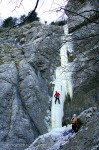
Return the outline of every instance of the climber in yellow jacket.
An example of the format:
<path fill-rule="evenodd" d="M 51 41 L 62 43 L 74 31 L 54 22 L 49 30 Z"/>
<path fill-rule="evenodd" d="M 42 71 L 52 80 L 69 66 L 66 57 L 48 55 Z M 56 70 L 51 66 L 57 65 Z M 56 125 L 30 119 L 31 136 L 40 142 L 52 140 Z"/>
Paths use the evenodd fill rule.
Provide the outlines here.
<path fill-rule="evenodd" d="M 77 119 L 76 114 L 74 114 L 71 120 L 72 125 L 72 129 L 75 133 L 76 132 L 78 131 L 77 126 L 78 126 L 77 123 Z"/>

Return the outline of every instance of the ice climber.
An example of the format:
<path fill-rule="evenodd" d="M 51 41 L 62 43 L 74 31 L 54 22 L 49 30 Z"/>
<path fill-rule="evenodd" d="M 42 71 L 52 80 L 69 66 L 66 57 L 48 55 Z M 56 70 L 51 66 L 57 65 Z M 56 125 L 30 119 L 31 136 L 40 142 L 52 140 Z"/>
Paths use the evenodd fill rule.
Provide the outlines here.
<path fill-rule="evenodd" d="M 55 99 L 55 105 L 57 100 L 58 100 L 59 105 L 60 103 L 60 98 L 59 100 L 60 94 L 60 93 L 56 91 L 54 95 Z"/>

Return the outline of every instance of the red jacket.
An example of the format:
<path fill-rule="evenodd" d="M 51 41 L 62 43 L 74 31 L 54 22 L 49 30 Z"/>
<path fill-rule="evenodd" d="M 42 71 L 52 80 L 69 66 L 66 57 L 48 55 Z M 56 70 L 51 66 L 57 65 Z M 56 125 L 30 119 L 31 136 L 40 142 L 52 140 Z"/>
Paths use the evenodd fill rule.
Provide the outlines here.
<path fill-rule="evenodd" d="M 54 97 L 59 97 L 60 95 L 57 91 L 54 95 Z"/>

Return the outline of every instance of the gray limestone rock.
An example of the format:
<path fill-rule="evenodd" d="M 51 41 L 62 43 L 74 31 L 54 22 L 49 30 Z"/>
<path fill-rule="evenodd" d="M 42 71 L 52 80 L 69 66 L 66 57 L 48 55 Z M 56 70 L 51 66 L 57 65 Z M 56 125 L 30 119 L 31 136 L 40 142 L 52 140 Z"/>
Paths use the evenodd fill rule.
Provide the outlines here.
<path fill-rule="evenodd" d="M 67 21 L 68 23 L 69 33 L 71 33 L 72 42 L 73 46 L 73 53 L 72 51 L 73 61 L 72 69 L 73 71 L 72 75 L 73 89 L 73 97 L 72 101 L 67 100 L 65 103 L 65 109 L 64 107 L 65 115 L 66 116 L 72 116 L 74 112 L 75 113 L 79 114 L 83 110 L 93 106 L 98 106 L 99 104 L 99 77 L 98 79 L 99 71 L 99 22 L 99 1 L 97 0 L 94 1 L 90 0 L 69 0 L 68 3 L 65 8 L 67 9 L 66 14 L 68 15 L 68 19 Z"/>
<path fill-rule="evenodd" d="M 62 148 L 61 146 L 61 150 L 98 150 L 99 148 L 99 124 L 98 126 L 99 118 L 99 110 L 96 109 L 98 108 L 91 108 L 87 110 L 86 110 L 79 115 L 79 117 L 83 122 L 84 123 L 82 127 L 78 132 L 75 137 L 71 138 L 68 143 L 66 143 Z"/>
<path fill-rule="evenodd" d="M 4 32 L 8 29 L 0 29 L 0 148 L 3 150 L 20 150 L 24 149 L 30 145 L 34 140 L 36 138 L 40 135 L 45 133 L 49 130 L 50 126 L 50 104 L 51 88 L 50 83 L 53 79 L 54 73 L 55 68 L 59 65 L 60 61 L 59 50 L 61 46 L 62 42 L 61 40 L 61 36 L 63 32 L 62 28 L 56 26 L 44 25 L 38 22 L 34 22 L 23 26 L 11 29 L 9 32 Z"/>

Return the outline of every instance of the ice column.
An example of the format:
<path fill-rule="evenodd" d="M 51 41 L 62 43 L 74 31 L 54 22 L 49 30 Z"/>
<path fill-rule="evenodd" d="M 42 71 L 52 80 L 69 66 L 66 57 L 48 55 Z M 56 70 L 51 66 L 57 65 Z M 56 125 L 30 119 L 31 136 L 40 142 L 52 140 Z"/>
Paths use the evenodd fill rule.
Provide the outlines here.
<path fill-rule="evenodd" d="M 69 41 L 64 43 L 63 44 L 63 45 L 60 50 L 61 64 L 61 66 L 59 67 L 57 67 L 56 72 L 56 77 L 54 81 L 53 81 L 55 85 L 53 93 L 52 101 L 51 114 L 51 121 L 52 129 L 55 128 L 63 127 L 62 126 L 62 118 L 64 114 L 63 111 L 63 109 L 65 97 L 68 94 L 66 93 L 70 94 L 70 97 L 72 97 L 72 88 L 71 71 L 71 63 L 68 62 L 67 50 L 68 51 L 72 51 L 72 45 L 70 41 L 70 35 L 68 33 L 68 28 L 66 24 L 64 27 L 64 36 L 62 37 L 63 43 L 65 39 L 66 40 Z M 58 100 L 56 104 L 55 105 L 55 100 L 54 96 L 56 90 L 57 91 L 60 93 L 60 103 L 59 105 Z"/>

